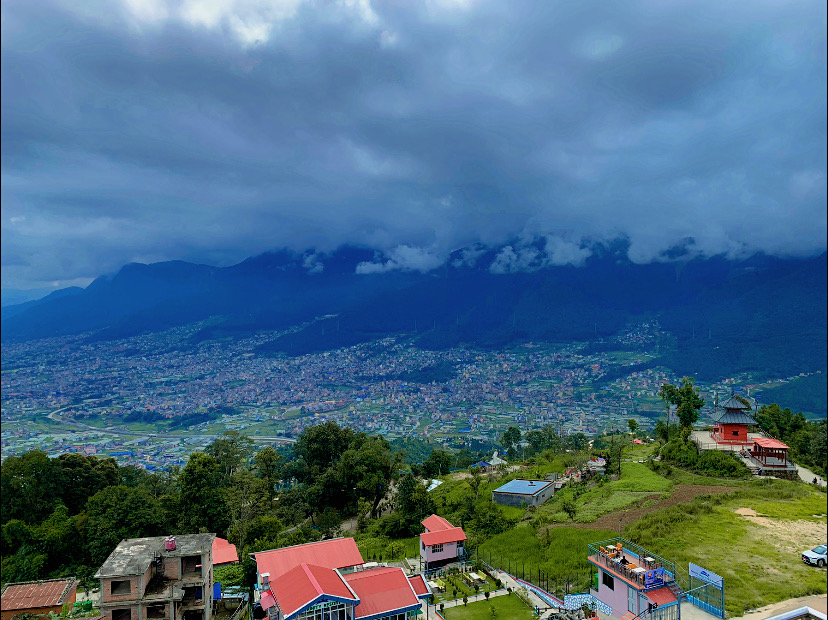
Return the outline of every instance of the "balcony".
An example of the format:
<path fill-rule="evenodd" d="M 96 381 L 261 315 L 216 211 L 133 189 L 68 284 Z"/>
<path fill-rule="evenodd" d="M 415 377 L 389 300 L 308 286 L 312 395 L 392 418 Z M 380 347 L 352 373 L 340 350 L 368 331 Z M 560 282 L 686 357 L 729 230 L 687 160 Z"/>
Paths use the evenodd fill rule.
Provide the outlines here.
<path fill-rule="evenodd" d="M 675 586 L 675 565 L 670 562 L 621 537 L 594 543 L 588 545 L 588 561 L 593 564 L 641 591 L 646 591 L 669 586 Z"/>

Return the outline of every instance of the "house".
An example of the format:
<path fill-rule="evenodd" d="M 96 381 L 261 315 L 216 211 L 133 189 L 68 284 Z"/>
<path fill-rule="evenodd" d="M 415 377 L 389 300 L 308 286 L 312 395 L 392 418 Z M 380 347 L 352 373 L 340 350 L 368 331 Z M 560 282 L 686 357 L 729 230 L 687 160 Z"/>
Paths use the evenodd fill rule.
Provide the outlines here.
<path fill-rule="evenodd" d="M 421 599 L 431 595 L 424 580 L 409 579 L 401 568 L 366 565 L 352 538 L 338 538 L 252 554 L 256 561 L 261 595 L 259 602 L 270 620 L 315 620 L 321 618 L 333 620 L 412 620 L 420 613 Z"/>
<path fill-rule="evenodd" d="M 734 395 L 732 395 L 720 405 L 724 410 L 715 421 L 715 425 L 711 433 L 712 439 L 718 444 L 737 444 L 741 446 L 747 446 L 751 444 L 751 440 L 748 435 L 748 427 L 757 424 L 750 414 L 750 406 Z"/>
<path fill-rule="evenodd" d="M 225 539 L 216 537 L 213 542 L 212 548 L 213 558 L 213 566 L 216 566 L 238 562 L 238 554 L 235 546 Z"/>
<path fill-rule="evenodd" d="M 645 616 L 649 620 L 680 620 L 680 609 L 679 602 L 682 596 L 682 590 L 675 581 L 675 565 L 670 562 L 623 538 L 616 538 L 588 545 L 587 559 L 597 569 L 594 586 L 589 593 L 604 605 L 603 613 L 612 618 L 619 619 Z"/>
<path fill-rule="evenodd" d="M 517 507 L 525 506 L 537 506 L 541 505 L 554 495 L 555 489 L 555 482 L 546 480 L 533 480 L 517 479 L 506 483 L 497 489 L 493 491 L 493 500 L 498 504 Z"/>
<path fill-rule="evenodd" d="M 464 543 L 466 536 L 462 528 L 454 526 L 444 518 L 433 514 L 421 522 L 427 532 L 420 534 L 420 555 L 425 567 L 426 571 L 453 562 L 461 560 L 465 557 Z"/>
<path fill-rule="evenodd" d="M 771 437 L 754 437 L 751 450 L 743 451 L 742 457 L 749 469 L 754 470 L 761 475 L 769 475 L 775 477 L 792 480 L 799 480 L 799 475 L 796 466 L 788 457 L 789 447 L 781 441 Z"/>
<path fill-rule="evenodd" d="M 186 534 L 174 537 L 154 537 L 124 540 L 115 548 L 94 576 L 100 580 L 100 608 L 104 620 L 210 620 L 213 604 L 212 546 L 215 534 Z"/>
<path fill-rule="evenodd" d="M 52 612 L 60 614 L 64 604 L 73 605 L 76 600 L 76 594 L 77 580 L 73 578 L 63 578 L 5 584 L 0 597 L 2 620 L 8 620 L 17 615 L 26 613 L 37 615 L 46 615 Z"/>

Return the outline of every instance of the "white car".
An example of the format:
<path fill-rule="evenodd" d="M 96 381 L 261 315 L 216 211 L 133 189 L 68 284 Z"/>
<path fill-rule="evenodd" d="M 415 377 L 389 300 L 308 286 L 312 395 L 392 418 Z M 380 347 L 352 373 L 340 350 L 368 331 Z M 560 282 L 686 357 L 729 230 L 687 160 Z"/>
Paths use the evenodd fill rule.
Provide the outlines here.
<path fill-rule="evenodd" d="M 815 547 L 813 549 L 802 552 L 802 560 L 807 564 L 811 564 L 821 568 L 826 565 L 826 553 L 828 550 L 828 545 L 824 544 Z"/>

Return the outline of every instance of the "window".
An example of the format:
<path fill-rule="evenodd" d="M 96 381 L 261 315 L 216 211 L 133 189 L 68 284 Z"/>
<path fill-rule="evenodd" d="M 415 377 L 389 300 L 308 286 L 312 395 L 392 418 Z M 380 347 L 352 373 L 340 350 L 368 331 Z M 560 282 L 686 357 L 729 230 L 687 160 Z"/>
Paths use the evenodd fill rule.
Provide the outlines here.
<path fill-rule="evenodd" d="M 611 575 L 606 572 L 602 571 L 602 582 L 604 586 L 611 590 L 614 590 L 614 579 Z"/>
<path fill-rule="evenodd" d="M 122 595 L 131 593 L 131 584 L 130 580 L 112 580 L 111 583 L 111 595 Z"/>
<path fill-rule="evenodd" d="M 441 553 L 443 550 L 443 544 L 438 544 L 436 545 L 432 545 L 431 549 L 432 553 Z"/>
<path fill-rule="evenodd" d="M 732 430 L 732 435 L 734 436 L 738 436 L 739 434 L 738 430 L 734 430 L 733 432 Z"/>
<path fill-rule="evenodd" d="M 124 609 L 112 609 L 112 620 L 131 620 L 131 611 L 128 607 Z"/>

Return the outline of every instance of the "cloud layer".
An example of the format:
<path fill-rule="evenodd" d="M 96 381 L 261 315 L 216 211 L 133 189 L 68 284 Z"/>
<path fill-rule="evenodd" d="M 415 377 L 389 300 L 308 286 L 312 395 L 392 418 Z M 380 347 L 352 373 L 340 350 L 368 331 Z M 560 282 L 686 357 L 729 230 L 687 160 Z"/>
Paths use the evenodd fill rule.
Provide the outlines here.
<path fill-rule="evenodd" d="M 4 288 L 84 281 L 131 261 L 180 259 L 224 265 L 278 246 L 327 252 L 343 243 L 363 244 L 386 255 L 359 268 L 366 273 L 401 268 L 429 270 L 447 260 L 452 249 L 469 246 L 464 261 L 486 246 L 505 245 L 490 269 L 509 271 L 583 262 L 590 241 L 627 237 L 633 261 L 658 260 L 679 243 L 690 253 L 808 255 L 826 250 L 826 7 L 814 1 L 732 3 L 674 1 L 513 3 L 453 0 L 412 2 L 281 0 L 131 0 L 81 3 L 11 0 L 2 6 L 2 271 Z"/>

